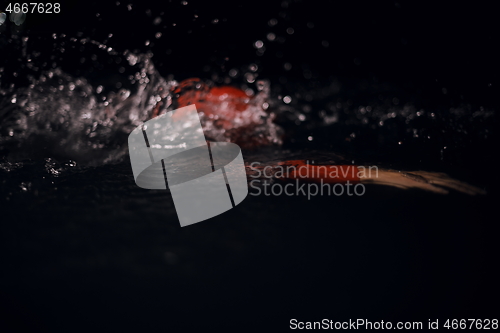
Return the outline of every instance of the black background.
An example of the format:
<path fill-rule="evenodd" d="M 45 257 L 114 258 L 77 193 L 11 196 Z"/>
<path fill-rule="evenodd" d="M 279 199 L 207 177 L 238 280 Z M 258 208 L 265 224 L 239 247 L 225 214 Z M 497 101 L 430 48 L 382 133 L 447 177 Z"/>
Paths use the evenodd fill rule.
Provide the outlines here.
<path fill-rule="evenodd" d="M 75 177 L 57 184 L 83 197 L 90 210 L 86 216 L 73 216 L 55 209 L 61 198 L 51 199 L 42 206 L 34 201 L 13 203 L 5 220 L 21 222 L 6 231 L 12 253 L 6 265 L 17 281 L 7 279 L 13 288 L 3 294 L 3 312 L 12 330 L 51 331 L 137 331 L 203 329 L 211 328 L 220 331 L 286 331 L 291 318 L 307 321 L 329 318 L 338 321 L 365 317 L 371 320 L 413 320 L 498 317 L 497 254 L 494 207 L 496 197 L 472 198 L 453 194 L 443 199 L 415 191 L 403 197 L 397 189 L 378 190 L 358 200 L 321 198 L 311 203 L 303 198 L 252 198 L 218 219 L 179 229 L 175 214 L 157 216 L 147 211 L 163 202 L 163 197 L 138 205 L 136 199 L 145 193 L 110 194 L 96 186 L 89 189 Z M 175 78 L 223 76 L 231 69 L 258 63 L 260 76 L 278 84 L 281 77 L 305 83 L 304 70 L 311 71 L 313 80 L 327 82 L 333 77 L 351 80 L 378 80 L 406 90 L 434 106 L 465 103 L 496 108 L 499 83 L 499 42 L 495 6 L 476 3 L 433 3 L 337 1 L 268 1 L 188 1 L 186 6 L 179 2 L 122 1 L 118 7 L 114 1 L 76 1 L 61 4 L 62 14 L 29 15 L 20 33 L 31 37 L 34 46 L 57 56 L 66 71 L 79 72 L 78 59 L 58 54 L 49 41 L 53 33 L 91 38 L 119 50 L 153 51 L 153 61 L 163 75 L 173 74 Z M 177 269 L 163 268 L 165 247 L 176 251 L 184 261 Z M 118 172 L 106 166 L 83 176 L 92 186 L 103 180 L 101 174 Z M 108 268 L 85 262 L 87 257 L 109 259 Z M 262 39 L 267 49 L 262 57 L 257 55 L 253 43 Z M 269 31 L 286 38 L 284 43 L 266 41 Z M 287 61 L 294 67 L 288 73 L 282 66 Z M 115 262 L 126 252 L 129 262 Z M 152 23 L 157 16 L 163 17 L 159 26 Z M 279 22 L 273 28 L 267 23 L 274 18 Z M 295 30 L 293 36 L 285 33 L 289 26 Z M 127 182 L 134 184 L 126 168 Z M 78 202 L 71 196 L 68 206 Z M 41 228 L 39 221 L 51 221 Z M 37 242 L 29 243 L 31 233 Z M 27 215 L 20 214 L 28 205 Z"/>
<path fill-rule="evenodd" d="M 70 36 L 79 32 L 100 42 L 107 40 L 107 34 L 114 33 L 106 44 L 119 49 L 153 50 L 155 63 L 164 74 L 173 74 L 180 79 L 192 76 L 203 76 L 203 68 L 208 65 L 219 73 L 251 63 L 261 64 L 262 77 L 271 78 L 281 75 L 302 78 L 302 69 L 309 69 L 318 79 L 333 76 L 377 79 L 394 83 L 409 83 L 436 99 L 443 98 L 448 102 L 474 102 L 483 105 L 493 105 L 498 91 L 498 65 L 499 49 L 494 6 L 474 3 L 445 2 L 433 3 L 395 1 L 247 1 L 190 1 L 185 6 L 179 1 L 160 2 L 138 1 L 132 3 L 132 10 L 127 10 L 128 1 L 121 1 L 118 7 L 115 2 L 75 1 L 67 4 L 63 3 L 61 14 L 33 15 L 26 20 L 26 29 L 40 34 L 65 33 Z M 267 49 L 263 57 L 256 56 L 253 44 L 256 40 L 263 40 Z M 282 43 L 266 41 L 266 36 L 270 31 L 287 39 Z M 293 70 L 287 73 L 283 70 L 284 61 L 293 64 Z M 153 19 L 160 16 L 163 22 L 154 26 Z M 267 24 L 273 18 L 279 22 L 272 28 Z M 293 35 L 288 35 L 285 30 L 290 27 L 294 29 Z M 157 31 L 163 36 L 157 41 L 154 36 Z M 149 39 L 154 45 L 147 47 L 143 44 Z M 443 87 L 448 91 L 447 96 L 442 96 Z M 327 41 L 330 46 L 324 47 L 321 41 Z"/>

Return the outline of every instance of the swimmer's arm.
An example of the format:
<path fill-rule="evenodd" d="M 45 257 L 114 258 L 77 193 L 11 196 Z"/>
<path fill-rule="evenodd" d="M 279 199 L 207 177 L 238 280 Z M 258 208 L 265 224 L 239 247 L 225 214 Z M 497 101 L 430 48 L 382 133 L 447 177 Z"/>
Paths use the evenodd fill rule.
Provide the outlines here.
<path fill-rule="evenodd" d="M 469 195 L 486 194 L 486 192 L 482 189 L 454 179 L 443 173 L 420 171 L 405 172 L 392 170 L 378 169 L 376 173 L 368 173 L 360 175 L 360 180 L 362 183 L 392 186 L 404 189 L 416 188 L 441 194 L 447 194 L 449 189 L 461 192 Z"/>

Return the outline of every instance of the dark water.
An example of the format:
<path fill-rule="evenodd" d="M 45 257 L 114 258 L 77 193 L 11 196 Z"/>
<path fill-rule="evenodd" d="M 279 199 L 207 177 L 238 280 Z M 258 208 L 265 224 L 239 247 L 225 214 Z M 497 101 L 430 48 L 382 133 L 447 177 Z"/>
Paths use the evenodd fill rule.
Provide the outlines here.
<path fill-rule="evenodd" d="M 345 18 L 329 19 L 318 3 L 278 2 L 269 5 L 224 3 L 219 6 L 190 2 L 161 5 L 142 3 L 99 5 L 76 3 L 61 17 L 28 16 L 20 27 L 9 21 L 0 26 L 0 153 L 0 182 L 2 265 L 1 284 L 2 324 L 6 331 L 179 331 L 209 329 L 240 331 L 286 331 L 292 318 L 308 322 L 328 318 L 337 321 L 364 318 L 375 321 L 422 321 L 452 318 L 498 318 L 496 210 L 499 178 L 495 169 L 498 115 L 496 96 L 498 73 L 489 42 L 488 24 L 469 13 L 470 30 L 461 27 L 454 35 L 438 24 L 442 7 L 428 18 L 425 8 L 409 8 L 397 3 L 383 6 L 370 15 L 349 5 L 336 5 Z M 127 134 L 150 116 L 158 97 L 169 99 L 168 89 L 191 75 L 203 78 L 209 84 L 233 84 L 258 96 L 250 111 L 274 122 L 264 121 L 255 129 L 278 144 L 243 151 L 246 163 L 302 159 L 410 170 L 440 171 L 487 190 L 487 196 L 469 196 L 454 192 L 444 196 L 420 191 L 368 186 L 363 197 L 250 196 L 227 214 L 181 229 L 169 191 L 143 190 L 134 184 L 126 146 Z M 208 138 L 225 138 L 216 123 L 206 120 L 203 127 Z M 429 21 L 427 30 L 417 30 L 410 24 L 425 16 Z M 455 37 L 466 31 L 479 32 L 473 37 Z M 410 22 L 398 30 L 387 22 L 401 23 Z M 280 128 L 285 135 L 279 138 L 273 129 Z M 431 48 L 437 52 L 434 58 L 427 54 Z M 466 15 L 463 8 L 454 17 Z"/>

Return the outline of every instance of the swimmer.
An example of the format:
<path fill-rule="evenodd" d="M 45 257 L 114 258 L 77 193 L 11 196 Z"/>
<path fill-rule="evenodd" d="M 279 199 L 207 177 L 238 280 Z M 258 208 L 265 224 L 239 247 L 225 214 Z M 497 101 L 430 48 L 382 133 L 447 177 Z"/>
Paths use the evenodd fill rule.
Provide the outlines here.
<path fill-rule="evenodd" d="M 285 180 L 299 179 L 300 181 L 321 183 L 360 183 L 382 185 L 405 189 L 419 189 L 440 194 L 447 194 L 450 189 L 471 195 L 485 194 L 484 190 L 452 178 L 444 173 L 421 171 L 402 171 L 378 168 L 376 172 L 364 172 L 369 167 L 348 165 L 316 165 L 304 160 L 293 159 L 258 166 L 258 168 L 271 170 L 277 167 L 288 167 L 295 171 L 302 168 L 307 176 L 299 175 L 298 171 L 286 172 L 276 176 L 278 180 Z M 232 86 L 209 86 L 196 77 L 182 81 L 171 89 L 175 100 L 174 109 L 194 104 L 201 116 L 202 123 L 210 119 L 216 119 L 218 126 L 232 134 L 227 140 L 238 144 L 244 148 L 254 148 L 274 143 L 262 136 L 254 137 L 251 132 L 256 127 L 255 119 L 246 115 L 251 107 L 256 105 L 256 96 L 250 96 L 242 90 Z M 160 100 L 153 110 L 152 117 L 158 116 L 164 106 Z M 246 164 L 247 173 L 251 174 L 255 167 Z M 332 168 L 340 171 L 335 173 L 329 172 Z M 234 129 L 235 119 L 240 126 Z M 266 121 L 272 121 L 272 117 Z M 256 122 L 262 121 L 258 118 Z"/>

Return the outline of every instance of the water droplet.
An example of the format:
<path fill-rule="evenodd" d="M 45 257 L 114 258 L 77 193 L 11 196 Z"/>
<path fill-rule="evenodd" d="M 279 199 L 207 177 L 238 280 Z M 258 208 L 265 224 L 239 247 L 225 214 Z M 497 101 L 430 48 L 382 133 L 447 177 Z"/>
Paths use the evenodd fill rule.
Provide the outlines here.
<path fill-rule="evenodd" d="M 162 22 L 162 18 L 160 17 L 156 17 L 153 22 L 154 25 L 158 25 Z"/>
<path fill-rule="evenodd" d="M 277 25 L 278 22 L 277 19 L 273 19 L 275 18 L 271 19 L 268 23 L 269 26 L 272 27 L 276 25 Z"/>
<path fill-rule="evenodd" d="M 276 35 L 273 33 L 268 33 L 267 35 L 267 39 L 270 41 L 274 41 L 276 39 Z"/>
<path fill-rule="evenodd" d="M 245 76 L 246 79 L 248 83 L 252 83 L 255 82 L 255 75 L 250 73 L 246 73 Z"/>
<path fill-rule="evenodd" d="M 284 64 L 284 69 L 288 71 L 292 69 L 292 64 L 288 62 Z"/>
<path fill-rule="evenodd" d="M 312 136 L 308 136 L 308 141 L 313 141 L 313 137 Z"/>
<path fill-rule="evenodd" d="M 16 12 L 10 14 L 10 21 L 14 23 L 18 26 L 20 26 L 25 20 L 26 16 L 27 15 L 21 12 L 17 13 L 14 13 Z"/>
<path fill-rule="evenodd" d="M 257 40 L 254 44 L 254 47 L 258 49 L 262 48 L 264 45 L 264 44 L 261 40 Z"/>
<path fill-rule="evenodd" d="M 248 88 L 244 90 L 245 94 L 250 97 L 251 96 L 255 95 L 254 94 L 254 91 L 252 89 Z"/>
<path fill-rule="evenodd" d="M 294 29 L 290 27 L 288 28 L 287 28 L 286 32 L 290 35 L 292 35 L 294 33 Z"/>
<path fill-rule="evenodd" d="M 156 40 L 157 39 L 161 38 L 162 34 L 161 32 L 157 32 L 155 35 Z"/>
<path fill-rule="evenodd" d="M 283 99 L 283 102 L 287 104 L 289 104 L 292 100 L 293 99 L 289 96 L 285 96 Z"/>
<path fill-rule="evenodd" d="M 238 72 L 238 70 L 236 69 L 231 69 L 229 72 L 229 76 L 233 78 L 237 76 Z"/>
<path fill-rule="evenodd" d="M 2 25 L 6 20 L 6 14 L 4 13 L 0 13 L 0 25 Z"/>

